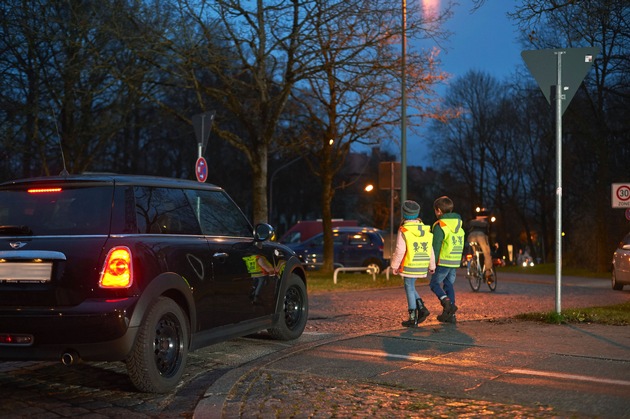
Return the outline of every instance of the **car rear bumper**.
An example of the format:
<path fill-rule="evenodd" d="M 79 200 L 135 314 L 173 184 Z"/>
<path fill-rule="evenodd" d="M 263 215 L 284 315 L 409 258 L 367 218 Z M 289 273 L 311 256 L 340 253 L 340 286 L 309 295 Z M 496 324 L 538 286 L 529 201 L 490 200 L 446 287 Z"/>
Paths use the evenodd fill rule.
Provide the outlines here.
<path fill-rule="evenodd" d="M 74 357 L 92 361 L 113 361 L 124 360 L 129 353 L 135 339 L 136 328 L 129 327 L 131 315 L 137 301 L 136 297 L 116 300 L 87 300 L 79 306 L 61 309 L 31 308 L 0 309 L 0 360 L 59 360 L 65 354 L 72 353 Z"/>

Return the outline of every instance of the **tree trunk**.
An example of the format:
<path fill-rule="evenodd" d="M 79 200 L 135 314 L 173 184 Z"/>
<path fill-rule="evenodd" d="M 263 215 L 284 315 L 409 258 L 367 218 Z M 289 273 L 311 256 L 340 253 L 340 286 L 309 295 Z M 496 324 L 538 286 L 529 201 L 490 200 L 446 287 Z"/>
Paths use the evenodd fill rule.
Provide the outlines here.
<path fill-rule="evenodd" d="M 332 186 L 333 178 L 331 171 L 325 169 L 322 174 L 322 225 L 324 237 L 324 243 L 323 264 L 321 268 L 322 272 L 333 272 L 334 268 L 334 247 L 332 229 L 332 216 L 331 207 L 334 191 Z"/>
<path fill-rule="evenodd" d="M 253 186 L 252 195 L 252 207 L 253 224 L 264 223 L 268 223 L 268 209 L 267 186 L 268 162 L 268 148 L 265 141 L 259 141 L 251 161 L 253 177 L 252 182 Z"/>

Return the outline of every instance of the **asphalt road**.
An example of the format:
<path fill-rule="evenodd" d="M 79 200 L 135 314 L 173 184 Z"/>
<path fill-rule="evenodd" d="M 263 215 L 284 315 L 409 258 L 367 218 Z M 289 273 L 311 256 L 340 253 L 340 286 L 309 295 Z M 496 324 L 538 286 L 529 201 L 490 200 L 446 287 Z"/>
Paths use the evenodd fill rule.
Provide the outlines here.
<path fill-rule="evenodd" d="M 121 363 L 85 363 L 70 367 L 55 363 L 29 362 L 0 362 L 1 417 L 8 417 L 192 417 L 197 408 L 197 417 L 238 412 L 242 415 L 250 406 L 245 395 L 236 406 L 226 406 L 226 401 L 211 391 L 220 383 L 232 383 L 226 391 L 238 391 L 255 369 L 271 365 L 284 381 L 295 380 L 295 371 L 308 377 L 309 384 L 325 378 L 341 379 L 340 386 L 349 380 L 379 380 L 382 385 L 436 390 L 443 397 L 475 398 L 506 403 L 556 402 L 561 395 L 568 404 L 559 404 L 560 409 L 570 408 L 580 401 L 588 401 L 598 408 L 581 411 L 584 416 L 623 417 L 630 406 L 613 388 L 619 387 L 627 394 L 630 377 L 630 344 L 608 345 L 621 353 L 603 359 L 574 350 L 578 345 L 566 338 L 566 351 L 550 352 L 536 346 L 547 335 L 546 326 L 527 322 L 527 333 L 508 320 L 514 314 L 532 311 L 549 311 L 555 308 L 555 280 L 551 277 L 501 275 L 496 293 L 485 289 L 473 294 L 464 277 L 458 277 L 456 285 L 459 324 L 448 333 L 440 333 L 442 327 L 434 318 L 440 311 L 439 303 L 424 283 L 417 288 L 432 314 L 421 327 L 412 331 L 400 327 L 400 323 L 407 315 L 403 287 L 368 291 L 316 294 L 310 296 L 311 308 L 307 330 L 301 339 L 291 343 L 271 341 L 264 333 L 215 345 L 192 353 L 183 382 L 174 393 L 166 395 L 143 394 L 134 390 Z M 613 304 L 630 300 L 630 290 L 619 292 L 611 290 L 609 280 L 564 277 L 561 297 L 563 309 Z M 469 341 L 475 324 L 503 325 L 501 335 L 475 336 L 475 342 Z M 526 360 L 516 365 L 506 361 L 508 352 L 511 358 Z M 460 360 L 464 353 L 466 362 L 448 362 L 456 355 Z M 606 406 L 610 415 L 602 415 L 599 409 Z M 518 341 L 525 336 L 535 336 L 529 342 Z M 212 405 L 222 401 L 224 411 Z M 247 387 L 253 389 L 260 381 L 253 381 Z M 542 379 L 550 371 L 556 375 Z M 271 380 L 271 387 L 282 384 Z M 286 371 L 294 372 L 288 380 Z M 587 366 L 579 364 L 584 360 L 589 361 Z M 627 336 L 628 327 L 621 330 Z"/>

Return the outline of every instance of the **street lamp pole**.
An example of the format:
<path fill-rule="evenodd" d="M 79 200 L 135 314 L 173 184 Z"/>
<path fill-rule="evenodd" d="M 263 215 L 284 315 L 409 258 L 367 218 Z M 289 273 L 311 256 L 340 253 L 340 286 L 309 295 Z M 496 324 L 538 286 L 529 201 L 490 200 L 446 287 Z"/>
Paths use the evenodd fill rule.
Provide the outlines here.
<path fill-rule="evenodd" d="M 406 41 L 407 9 L 406 0 L 402 0 L 402 31 L 401 78 L 401 159 L 401 203 L 407 199 L 407 176 L 406 129 L 407 122 L 406 107 Z"/>

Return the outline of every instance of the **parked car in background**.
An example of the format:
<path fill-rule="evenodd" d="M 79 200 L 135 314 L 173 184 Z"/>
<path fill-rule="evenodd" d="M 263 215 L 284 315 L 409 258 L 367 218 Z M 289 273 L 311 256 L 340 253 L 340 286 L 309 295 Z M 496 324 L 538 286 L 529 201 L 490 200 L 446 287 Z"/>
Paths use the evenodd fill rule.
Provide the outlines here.
<path fill-rule="evenodd" d="M 323 231 L 323 223 L 321 219 L 319 220 L 307 220 L 299 221 L 294 225 L 280 238 L 279 242 L 285 244 L 296 244 L 305 241 Z M 358 221 L 356 220 L 332 219 L 332 227 L 358 226 Z"/>
<path fill-rule="evenodd" d="M 334 266 L 339 267 L 373 267 L 376 273 L 380 273 L 388 264 L 383 255 L 384 241 L 381 230 L 371 227 L 339 227 L 333 229 L 334 257 Z M 317 269 L 323 262 L 323 256 L 324 236 L 322 232 L 305 241 L 295 244 L 288 244 L 295 252 L 305 266 L 310 269 Z"/>
<path fill-rule="evenodd" d="M 619 244 L 613 255 L 612 266 L 612 288 L 615 290 L 623 290 L 624 285 L 630 285 L 630 233 L 628 233 Z"/>
<path fill-rule="evenodd" d="M 265 330 L 274 338 L 288 340 L 300 338 L 307 321 L 308 303 L 305 271 L 299 259 L 289 248 L 268 240 L 275 234 L 271 226 L 261 223 L 254 228 L 223 189 L 214 185 L 177 179 L 105 174 L 92 174 L 23 179 L 0 184 L 0 360 L 59 360 L 65 364 L 71 364 L 81 359 L 89 361 L 125 361 L 131 382 L 142 392 L 168 392 L 177 386 L 184 371 L 188 352 L 221 341 Z"/>

